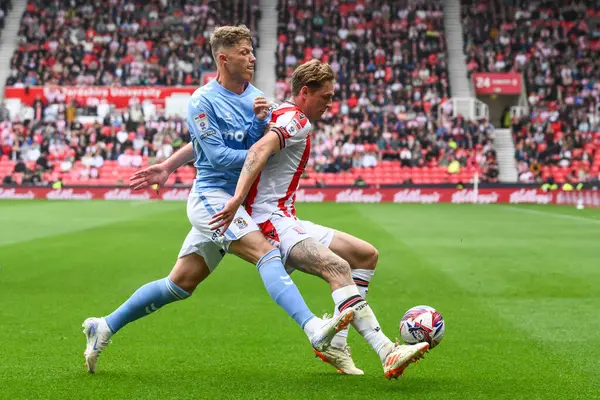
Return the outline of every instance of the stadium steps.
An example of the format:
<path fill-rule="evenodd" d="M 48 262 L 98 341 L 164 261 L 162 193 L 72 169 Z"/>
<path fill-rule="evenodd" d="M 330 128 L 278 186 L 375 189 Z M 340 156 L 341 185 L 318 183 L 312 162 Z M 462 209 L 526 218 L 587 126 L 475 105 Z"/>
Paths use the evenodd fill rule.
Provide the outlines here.
<path fill-rule="evenodd" d="M 22 17 L 27 5 L 27 0 L 12 0 L 13 8 L 8 13 L 6 17 L 6 23 L 5 28 L 1 31 L 0 42 L 0 97 L 3 98 L 6 81 L 10 73 L 10 65 L 11 59 L 17 47 L 18 35 Z"/>
<path fill-rule="evenodd" d="M 276 65 L 277 34 L 278 14 L 276 0 L 260 0 L 260 7 L 262 15 L 259 25 L 259 29 L 260 47 L 256 50 L 257 66 L 255 86 L 264 92 L 267 98 L 272 100 L 275 95 L 275 84 L 274 73 Z"/>
<path fill-rule="evenodd" d="M 496 129 L 495 132 L 496 137 L 494 141 L 494 148 L 497 153 L 497 157 L 500 173 L 499 177 L 500 181 L 509 183 L 516 182 L 518 178 L 517 173 L 517 165 L 514 157 L 515 149 L 513 138 L 510 129 Z"/>
<path fill-rule="evenodd" d="M 464 52 L 463 28 L 462 24 L 460 0 L 444 0 L 444 26 L 447 50 L 448 58 L 448 68 L 450 88 L 452 97 L 473 97 L 472 87 L 467 76 L 467 67 Z"/>

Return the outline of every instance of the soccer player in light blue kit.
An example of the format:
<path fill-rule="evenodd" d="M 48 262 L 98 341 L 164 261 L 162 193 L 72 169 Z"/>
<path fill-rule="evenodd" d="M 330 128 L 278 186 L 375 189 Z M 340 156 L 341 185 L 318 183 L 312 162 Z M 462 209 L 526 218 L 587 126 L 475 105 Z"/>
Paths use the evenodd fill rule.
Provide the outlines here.
<path fill-rule="evenodd" d="M 269 120 L 268 105 L 261 92 L 249 83 L 253 76 L 255 59 L 249 30 L 243 26 L 224 26 L 215 30 L 210 39 L 213 56 L 218 66 L 218 78 L 195 91 L 189 101 L 187 123 L 191 133 L 197 177 L 188 199 L 187 214 L 192 227 L 184 242 L 177 261 L 169 276 L 142 286 L 114 312 L 102 318 L 87 318 L 83 324 L 87 342 L 85 353 L 86 364 L 90 373 L 95 372 L 98 357 L 110 340 L 111 336 L 127 324 L 147 315 L 172 302 L 188 298 L 199 284 L 214 270 L 226 253 L 232 253 L 255 265 L 269 294 L 303 329 L 315 350 L 325 350 L 336 333 L 346 328 L 355 315 L 351 309 L 328 320 L 317 318 L 308 308 L 297 288 L 286 272 L 278 249 L 269 244 L 256 224 L 241 206 L 237 212 L 232 224 L 224 233 L 212 231 L 208 223 L 232 196 L 249 147 L 261 138 Z M 180 161 L 189 155 L 189 144 L 173 156 L 172 165 L 178 167 Z"/>

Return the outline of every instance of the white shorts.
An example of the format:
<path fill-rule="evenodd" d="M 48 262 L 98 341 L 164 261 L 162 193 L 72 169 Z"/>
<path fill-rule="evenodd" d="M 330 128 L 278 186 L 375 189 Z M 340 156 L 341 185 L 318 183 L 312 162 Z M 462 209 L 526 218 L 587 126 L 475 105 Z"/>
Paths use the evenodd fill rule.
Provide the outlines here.
<path fill-rule="evenodd" d="M 258 227 L 243 207 L 239 208 L 232 223 L 223 236 L 210 229 L 209 222 L 214 214 L 222 209 L 226 203 L 232 196 L 222 190 L 211 190 L 201 193 L 191 192 L 188 198 L 187 207 L 187 214 L 192 227 L 183 244 L 178 257 L 183 257 L 189 254 L 196 253 L 203 257 L 210 271 L 214 270 L 227 252 L 231 242 L 240 239 L 247 234 L 254 231 L 259 231 Z"/>
<path fill-rule="evenodd" d="M 267 221 L 259 224 L 263 234 L 272 245 L 280 249 L 283 264 L 285 265 L 290 252 L 293 247 L 300 242 L 308 238 L 313 238 L 327 247 L 329 247 L 333 238 L 335 230 L 307 221 L 303 221 L 293 217 L 288 217 L 278 212 L 274 212 Z M 286 270 L 290 273 L 293 270 L 286 266 Z"/>

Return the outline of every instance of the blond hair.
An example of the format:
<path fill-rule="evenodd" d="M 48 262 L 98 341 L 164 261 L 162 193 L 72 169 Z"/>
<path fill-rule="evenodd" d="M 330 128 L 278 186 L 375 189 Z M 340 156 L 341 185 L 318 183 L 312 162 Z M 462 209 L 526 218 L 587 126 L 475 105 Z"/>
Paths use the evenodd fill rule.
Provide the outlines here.
<path fill-rule="evenodd" d="M 215 29 L 211 35 L 210 40 L 211 49 L 214 60 L 217 61 L 218 53 L 224 48 L 230 48 L 235 46 L 244 41 L 252 42 L 250 31 L 245 25 L 240 25 L 236 26 L 222 26 Z"/>
<path fill-rule="evenodd" d="M 297 67 L 293 73 L 292 78 L 292 95 L 297 96 L 302 88 L 305 86 L 312 90 L 316 90 L 322 87 L 326 83 L 334 80 L 334 73 L 330 65 L 322 62 L 316 59 L 314 59 Z"/>

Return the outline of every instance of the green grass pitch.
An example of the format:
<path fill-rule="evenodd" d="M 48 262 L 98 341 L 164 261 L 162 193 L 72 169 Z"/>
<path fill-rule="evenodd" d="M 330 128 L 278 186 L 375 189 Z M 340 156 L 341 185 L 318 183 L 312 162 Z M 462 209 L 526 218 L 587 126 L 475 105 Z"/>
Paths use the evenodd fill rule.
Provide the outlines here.
<path fill-rule="evenodd" d="M 342 376 L 314 356 L 302 331 L 270 300 L 254 267 L 229 256 L 189 300 L 171 305 L 121 330 L 99 360 L 98 373 L 90 377 L 83 366 L 84 337 L 80 326 L 85 317 L 107 315 L 143 283 L 167 276 L 189 227 L 183 202 L 95 202 L 0 201 L 0 399 L 188 399 L 270 399 L 490 399 L 588 399 L 600 397 L 600 210 L 577 210 L 573 207 L 488 205 L 298 204 L 299 216 L 354 234 L 373 243 L 380 250 L 380 261 L 368 298 L 387 336 L 398 337 L 398 322 L 405 310 L 421 303 L 440 310 L 448 326 L 443 342 L 396 382 L 384 379 L 379 360 L 354 330 L 349 335 L 355 361 L 367 374 L 361 377 Z M 292 275 L 312 310 L 317 314 L 333 310 L 328 286 L 317 278 L 296 273 Z"/>

